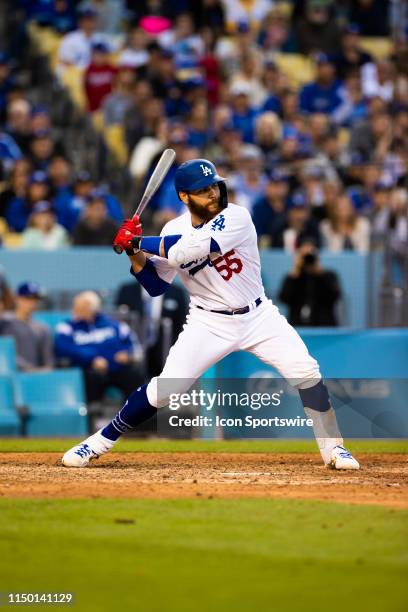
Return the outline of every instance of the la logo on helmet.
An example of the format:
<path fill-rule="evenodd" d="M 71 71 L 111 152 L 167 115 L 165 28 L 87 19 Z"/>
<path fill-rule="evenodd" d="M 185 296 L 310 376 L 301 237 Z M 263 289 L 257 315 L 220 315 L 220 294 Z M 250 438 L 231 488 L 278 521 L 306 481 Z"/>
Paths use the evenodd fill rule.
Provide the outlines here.
<path fill-rule="evenodd" d="M 206 176 L 212 174 L 212 170 L 208 166 L 204 166 L 204 164 L 200 164 L 200 166 L 202 169 L 204 175 Z"/>

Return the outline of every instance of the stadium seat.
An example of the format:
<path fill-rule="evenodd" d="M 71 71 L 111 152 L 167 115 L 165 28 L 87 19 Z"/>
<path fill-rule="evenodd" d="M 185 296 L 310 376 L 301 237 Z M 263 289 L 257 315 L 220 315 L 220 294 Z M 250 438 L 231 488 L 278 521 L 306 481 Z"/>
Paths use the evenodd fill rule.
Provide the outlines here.
<path fill-rule="evenodd" d="M 84 110 L 86 105 L 83 83 L 83 76 L 84 70 L 76 66 L 65 66 L 61 74 L 61 81 L 68 91 L 72 100 L 79 109 Z"/>
<path fill-rule="evenodd" d="M 107 146 L 116 158 L 117 162 L 122 165 L 126 165 L 128 158 L 128 153 L 124 135 L 124 131 L 122 126 L 118 124 L 116 125 L 106 126 L 103 131 L 103 132 Z"/>
<path fill-rule="evenodd" d="M 388 38 L 372 37 L 362 37 L 361 40 L 361 47 L 366 51 L 372 55 L 376 59 L 383 59 L 388 57 L 391 55 L 393 46 L 392 40 Z"/>
<path fill-rule="evenodd" d="M 289 77 L 292 85 L 298 87 L 313 80 L 315 71 L 314 70 L 314 63 L 308 58 L 300 54 L 290 53 L 277 53 L 274 58 L 280 70 Z"/>
<path fill-rule="evenodd" d="M 13 385 L 11 377 L 9 376 L 0 375 L 0 436 L 13 436 L 21 434 L 21 424 L 20 419 L 15 409 Z"/>
<path fill-rule="evenodd" d="M 14 338 L 8 336 L 0 337 L 0 375 L 7 375 L 12 374 L 17 371 L 16 358 L 16 350 Z"/>
<path fill-rule="evenodd" d="M 21 247 L 22 239 L 22 233 L 9 232 L 8 233 L 4 235 L 4 246 L 8 248 L 10 248 L 17 249 Z"/>
<path fill-rule="evenodd" d="M 49 372 L 28 373 L 16 374 L 15 381 L 17 402 L 28 409 L 28 415 L 26 430 L 28 436 L 81 436 L 87 434 L 88 428 L 87 412 L 85 404 L 82 373 L 79 369 L 68 369 Z"/>

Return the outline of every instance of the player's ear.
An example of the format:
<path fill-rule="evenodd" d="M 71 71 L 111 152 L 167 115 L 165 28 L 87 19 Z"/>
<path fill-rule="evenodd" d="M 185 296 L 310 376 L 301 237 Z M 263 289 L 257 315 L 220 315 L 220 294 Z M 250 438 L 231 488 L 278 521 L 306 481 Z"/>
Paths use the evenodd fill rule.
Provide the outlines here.
<path fill-rule="evenodd" d="M 188 194 L 185 192 L 180 191 L 178 194 L 180 199 L 184 204 L 188 204 Z"/>

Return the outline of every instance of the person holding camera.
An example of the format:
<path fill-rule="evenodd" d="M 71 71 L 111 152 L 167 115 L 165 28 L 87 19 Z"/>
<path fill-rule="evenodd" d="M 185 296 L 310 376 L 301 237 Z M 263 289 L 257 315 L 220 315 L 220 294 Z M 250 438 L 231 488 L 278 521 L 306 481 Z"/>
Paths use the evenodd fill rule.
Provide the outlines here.
<path fill-rule="evenodd" d="M 296 250 L 293 269 L 285 278 L 279 293 L 279 300 L 289 307 L 287 319 L 292 326 L 309 326 L 313 327 L 324 326 L 338 326 L 335 308 L 337 303 L 341 296 L 341 291 L 338 278 L 335 272 L 323 269 L 320 262 L 318 252 L 313 242 L 305 242 Z"/>

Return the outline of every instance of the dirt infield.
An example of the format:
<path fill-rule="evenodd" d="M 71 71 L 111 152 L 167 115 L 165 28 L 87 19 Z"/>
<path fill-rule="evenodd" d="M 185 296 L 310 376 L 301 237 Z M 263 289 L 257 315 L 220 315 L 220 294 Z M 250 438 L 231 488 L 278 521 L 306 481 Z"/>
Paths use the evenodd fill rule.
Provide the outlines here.
<path fill-rule="evenodd" d="M 324 468 L 317 454 L 280 453 L 195 453 L 138 452 L 134 453 L 114 453 L 99 459 L 85 469 L 72 469 L 61 467 L 61 453 L 0 453 L 0 497 L 50 498 L 152 498 L 161 499 L 207 497 L 214 498 L 230 498 L 261 497 L 323 500 L 359 504 L 373 504 L 399 508 L 408 508 L 408 467 L 407 456 L 402 454 L 364 454 L 360 457 L 362 470 L 354 472 L 337 472 Z"/>

